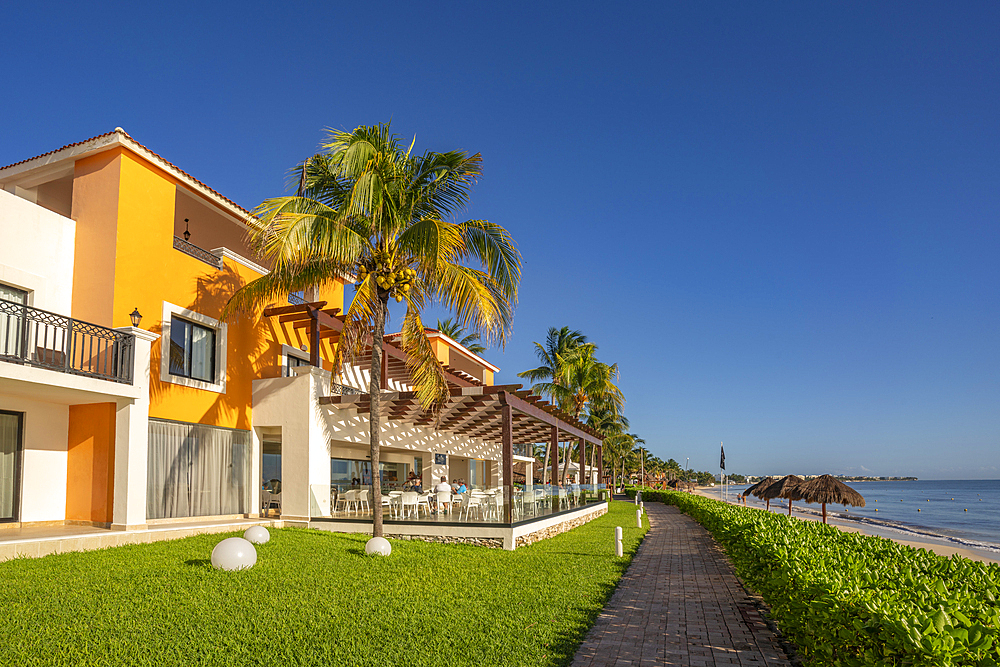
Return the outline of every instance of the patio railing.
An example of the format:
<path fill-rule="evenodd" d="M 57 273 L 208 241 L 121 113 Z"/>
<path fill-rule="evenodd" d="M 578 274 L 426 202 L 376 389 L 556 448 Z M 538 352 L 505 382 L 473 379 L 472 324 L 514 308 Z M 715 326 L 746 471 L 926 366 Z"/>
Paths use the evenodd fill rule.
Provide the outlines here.
<path fill-rule="evenodd" d="M 133 335 L 75 319 L 15 302 L 0 299 L 0 360 L 123 383 L 131 384 L 135 340 Z"/>
<path fill-rule="evenodd" d="M 381 511 L 386 522 L 412 523 L 500 525 L 516 524 L 570 511 L 605 500 L 606 486 L 602 485 L 570 485 L 564 488 L 551 485 L 537 485 L 516 489 L 510 509 L 510 524 L 507 519 L 506 505 L 511 503 L 502 489 L 490 489 L 484 492 L 476 490 L 462 494 L 449 494 L 447 502 L 435 492 L 411 494 L 404 492 L 389 492 L 380 503 L 372 503 L 370 487 L 351 489 L 339 489 L 326 485 L 310 485 L 311 519 L 330 521 L 372 521 L 373 511 Z"/>

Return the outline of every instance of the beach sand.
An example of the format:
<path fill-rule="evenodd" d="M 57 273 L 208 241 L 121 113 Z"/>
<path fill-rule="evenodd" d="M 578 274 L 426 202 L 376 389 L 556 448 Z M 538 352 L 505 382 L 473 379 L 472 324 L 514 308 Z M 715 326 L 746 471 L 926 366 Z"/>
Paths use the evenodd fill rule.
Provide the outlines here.
<path fill-rule="evenodd" d="M 859 525 L 828 518 L 829 524 L 845 532 L 861 533 L 890 539 L 898 543 L 916 548 L 928 550 L 932 552 L 946 557 L 956 555 L 976 561 L 991 563 L 1000 563 L 1000 555 L 989 551 L 957 546 L 943 539 L 939 541 L 931 537 L 921 538 L 902 537 L 889 530 L 881 530 L 876 527 L 867 525 Z M 694 492 L 702 496 L 718 500 L 717 492 L 711 487 L 698 487 Z M 792 516 L 799 519 L 813 521 L 819 521 L 820 517 L 809 514 L 799 513 L 793 504 Z M 785 513 L 772 504 L 772 512 L 779 513 Z M 786 500 L 774 501 L 779 502 L 787 509 Z M 748 505 L 751 509 L 766 510 Z M 717 495 L 712 496 L 711 491 Z"/>

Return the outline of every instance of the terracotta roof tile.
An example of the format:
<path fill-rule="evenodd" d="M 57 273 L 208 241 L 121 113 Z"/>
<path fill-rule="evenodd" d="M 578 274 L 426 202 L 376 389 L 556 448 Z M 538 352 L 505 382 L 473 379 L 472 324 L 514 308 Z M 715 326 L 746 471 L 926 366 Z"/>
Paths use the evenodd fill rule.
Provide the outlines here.
<path fill-rule="evenodd" d="M 15 166 L 71 148 L 105 137 L 119 133 L 169 167 L 233 206 L 248 216 L 252 215 L 248 210 L 175 165 L 150 149 L 137 141 L 121 128 L 117 128 L 113 131 L 92 137 L 79 142 L 71 143 L 54 150 L 29 158 L 1 167 L 0 171 Z"/>

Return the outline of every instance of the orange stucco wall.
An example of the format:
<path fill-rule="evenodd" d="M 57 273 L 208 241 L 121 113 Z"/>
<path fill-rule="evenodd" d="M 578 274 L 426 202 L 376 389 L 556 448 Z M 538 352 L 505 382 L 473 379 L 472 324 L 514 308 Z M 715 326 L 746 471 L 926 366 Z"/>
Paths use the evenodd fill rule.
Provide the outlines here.
<path fill-rule="evenodd" d="M 110 523 L 112 519 L 114 480 L 114 454 L 116 405 L 112 403 L 69 405 L 68 454 L 66 509 L 66 520 L 88 521 L 100 523 Z"/>
<path fill-rule="evenodd" d="M 113 317 L 111 296 L 115 287 L 115 241 L 117 232 L 118 198 L 121 149 L 113 149 L 75 162 L 72 201 L 72 218 L 77 221 L 75 241 L 72 312 L 72 317 L 103 326 L 112 326 Z"/>
<path fill-rule="evenodd" d="M 131 311 L 137 307 L 143 317 L 140 327 L 160 334 L 163 328 L 162 315 L 164 301 L 218 320 L 227 301 L 236 290 L 261 274 L 227 258 L 222 271 L 173 248 L 177 201 L 188 202 L 187 195 L 177 196 L 178 182 L 167 173 L 128 151 L 121 155 L 117 219 L 117 242 L 114 260 L 116 268 L 112 319 L 115 326 L 128 326 Z M 307 330 L 277 323 L 275 318 L 262 319 L 260 313 L 234 317 L 228 322 L 226 392 L 219 393 L 160 380 L 160 364 L 164 340 L 153 343 L 151 360 L 150 417 L 244 429 L 251 427 L 252 380 L 277 375 L 282 343 L 298 347 L 307 343 Z M 321 296 L 332 307 L 343 307 L 343 286 L 338 283 L 322 289 Z M 199 235 L 204 239 L 238 239 L 231 228 L 210 235 L 203 229 Z M 216 213 L 203 216 L 215 224 L 236 225 Z M 329 359 L 333 348 L 325 342 L 322 353 Z M 246 252 L 238 246 L 234 251 Z"/>

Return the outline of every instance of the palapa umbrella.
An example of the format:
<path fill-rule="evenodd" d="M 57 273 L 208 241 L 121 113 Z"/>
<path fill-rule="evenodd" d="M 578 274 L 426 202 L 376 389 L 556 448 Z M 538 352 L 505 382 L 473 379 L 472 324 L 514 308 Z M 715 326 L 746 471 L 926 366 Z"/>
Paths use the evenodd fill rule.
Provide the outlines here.
<path fill-rule="evenodd" d="M 745 497 L 749 495 L 752 495 L 759 498 L 761 497 L 761 492 L 776 481 L 774 477 L 768 476 L 743 491 L 742 495 Z M 769 504 L 770 500 L 766 498 L 766 509 L 769 509 Z"/>
<path fill-rule="evenodd" d="M 794 486 L 803 482 L 802 478 L 794 475 L 788 475 L 765 488 L 759 493 L 758 497 L 768 500 L 780 497 L 789 499 L 788 512 L 790 517 L 791 511 L 792 498 L 787 494 Z"/>
<path fill-rule="evenodd" d="M 827 523 L 826 503 L 831 503 L 863 507 L 867 504 L 862 495 L 858 492 L 830 475 L 823 475 L 809 481 L 800 483 L 789 490 L 789 499 L 804 500 L 810 503 L 821 503 L 823 522 Z"/>

